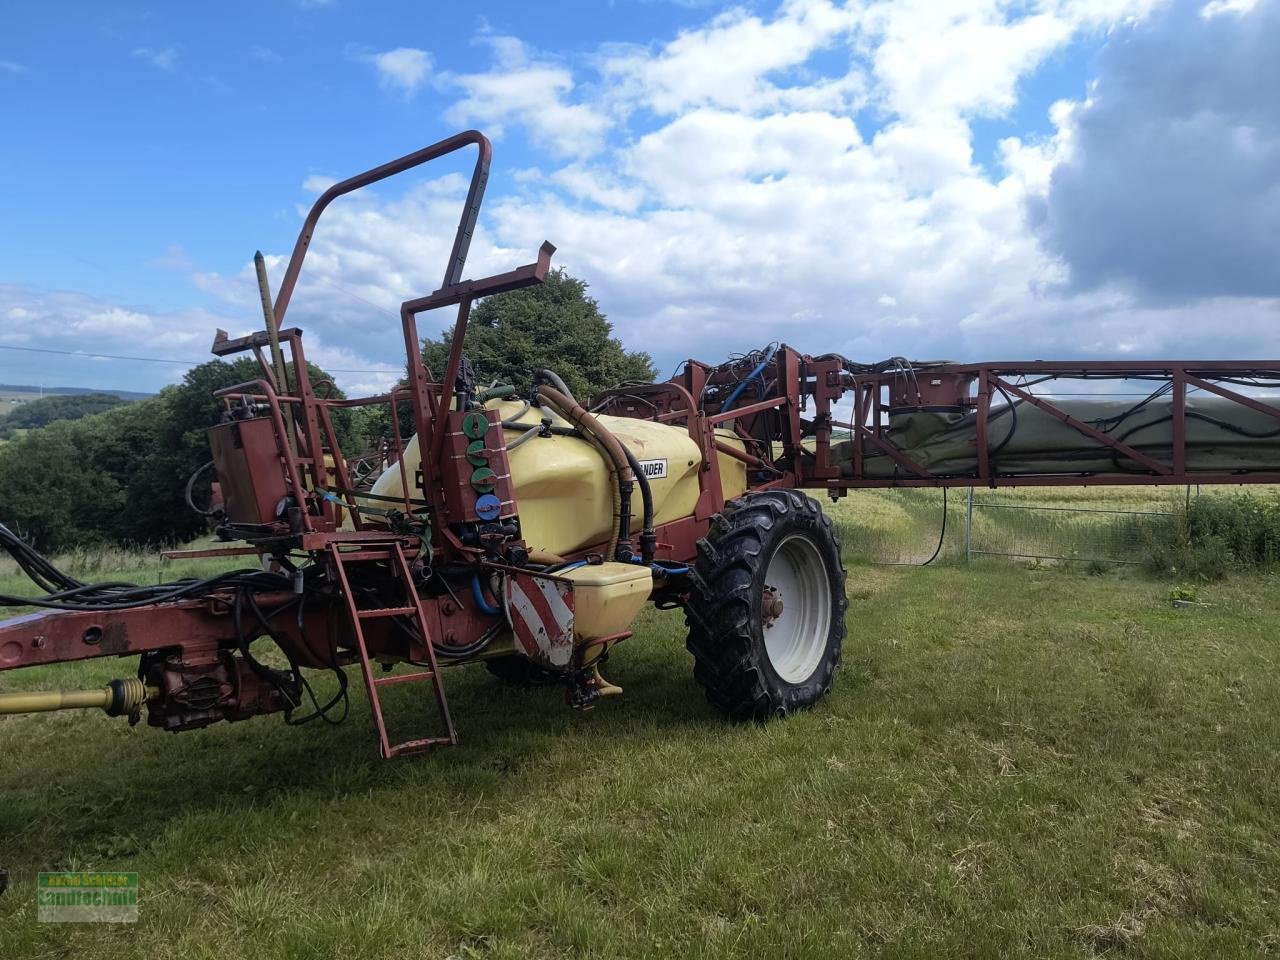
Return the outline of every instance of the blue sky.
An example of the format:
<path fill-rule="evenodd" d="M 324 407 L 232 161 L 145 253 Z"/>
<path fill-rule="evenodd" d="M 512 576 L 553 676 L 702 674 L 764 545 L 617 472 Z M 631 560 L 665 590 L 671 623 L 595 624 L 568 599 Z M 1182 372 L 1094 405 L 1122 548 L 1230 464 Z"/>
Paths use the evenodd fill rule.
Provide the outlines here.
<path fill-rule="evenodd" d="M 835 349 L 868 361 L 890 354 L 957 357 L 1277 354 L 1280 115 L 1274 96 L 1251 96 L 1274 72 L 1278 0 L 800 1 L 724 5 L 637 0 L 539 4 L 279 1 L 249 4 L 39 3 L 0 13 L 0 345 L 201 360 L 218 325 L 240 332 L 258 325 L 249 259 L 261 247 L 277 279 L 306 207 L 324 184 L 474 125 L 495 138 L 494 172 L 473 255 L 473 276 L 528 262 L 542 238 L 557 243 L 560 262 L 588 281 L 626 344 L 651 351 L 664 371 L 689 354 L 712 359 L 780 337 L 816 353 Z M 322 226 L 290 320 L 305 325 L 311 356 L 339 370 L 348 389 L 382 386 L 400 365 L 394 306 L 437 285 L 461 189 L 462 161 L 337 206 Z M 185 367 L 0 349 L 0 381 L 157 390 Z"/>

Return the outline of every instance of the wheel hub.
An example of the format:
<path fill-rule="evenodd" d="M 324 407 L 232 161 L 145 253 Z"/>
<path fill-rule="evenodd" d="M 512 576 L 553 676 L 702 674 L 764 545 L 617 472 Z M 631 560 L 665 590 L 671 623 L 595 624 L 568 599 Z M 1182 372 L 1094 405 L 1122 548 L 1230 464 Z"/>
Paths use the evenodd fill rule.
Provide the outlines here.
<path fill-rule="evenodd" d="M 827 645 L 831 624 L 831 602 L 825 563 L 814 542 L 803 533 L 793 533 L 782 540 L 771 557 L 766 572 L 767 579 L 761 596 L 761 622 L 767 654 L 776 674 L 787 683 L 802 683 L 810 678 L 819 665 Z"/>
<path fill-rule="evenodd" d="M 765 627 L 771 627 L 782 615 L 784 610 L 783 599 L 775 587 L 766 585 L 761 605 L 762 621 Z"/>

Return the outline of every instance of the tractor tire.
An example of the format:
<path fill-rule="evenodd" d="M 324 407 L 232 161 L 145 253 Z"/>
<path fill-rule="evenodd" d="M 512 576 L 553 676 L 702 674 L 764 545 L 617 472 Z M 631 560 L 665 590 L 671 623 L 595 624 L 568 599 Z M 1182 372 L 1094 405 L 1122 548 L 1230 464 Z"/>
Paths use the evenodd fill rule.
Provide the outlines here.
<path fill-rule="evenodd" d="M 711 704 L 737 721 L 762 720 L 810 707 L 831 689 L 845 634 L 845 573 L 832 523 L 813 499 L 793 490 L 775 489 L 748 494 L 731 502 L 713 520 L 707 535 L 698 542 L 691 598 L 687 604 L 688 648 L 695 658 L 694 675 Z"/>
<path fill-rule="evenodd" d="M 515 654 L 483 660 L 490 674 L 504 682 L 513 686 L 523 687 L 549 685 L 560 682 L 561 677 L 554 672 L 538 665 L 521 655 Z"/>

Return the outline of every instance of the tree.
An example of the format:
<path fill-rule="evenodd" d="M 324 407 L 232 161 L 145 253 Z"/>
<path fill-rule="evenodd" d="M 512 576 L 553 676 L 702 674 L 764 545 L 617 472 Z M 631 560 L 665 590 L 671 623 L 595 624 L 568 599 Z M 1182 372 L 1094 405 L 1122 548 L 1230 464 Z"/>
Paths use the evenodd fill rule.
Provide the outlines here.
<path fill-rule="evenodd" d="M 261 376 L 255 360 L 243 358 L 231 363 L 215 360 L 193 368 L 179 385 L 165 388 L 156 396 L 74 421 L 58 421 L 0 446 L 0 519 L 32 538 L 42 550 L 59 550 L 101 540 L 131 543 L 159 543 L 186 540 L 204 529 L 205 521 L 186 505 L 184 492 L 188 478 L 211 458 L 206 430 L 218 422 L 222 407 L 213 392 Z M 334 415 L 341 442 L 347 447 L 341 431 L 351 429 L 345 410 Z M 208 502 L 208 473 L 194 493 L 196 503 Z M 313 383 L 329 376 L 318 367 L 308 365 Z"/>
<path fill-rule="evenodd" d="M 556 269 L 540 284 L 485 298 L 473 305 L 463 349 L 484 385 L 495 379 L 528 390 L 534 371 L 547 367 L 560 375 L 579 400 L 585 402 L 590 395 L 624 382 L 651 382 L 656 375 L 649 353 L 627 350 L 612 334 L 612 327 L 595 299 L 587 295 L 587 284 Z M 423 345 L 423 359 L 436 378 L 443 377 L 452 336 L 447 332 L 440 340 L 426 339 Z"/>
<path fill-rule="evenodd" d="M 0 417 L 0 439 L 10 439 L 17 431 L 42 427 L 57 420 L 75 420 L 120 406 L 130 402 L 113 394 L 105 393 L 89 393 L 85 394 L 55 394 L 25 403 Z"/>
<path fill-rule="evenodd" d="M 0 520 L 43 550 L 54 550 L 109 539 L 112 522 L 124 506 L 125 496 L 117 480 L 88 469 L 82 447 L 86 420 L 96 420 L 105 414 L 74 421 L 57 421 L 44 428 L 38 428 L 0 446 Z"/>
<path fill-rule="evenodd" d="M 204 528 L 204 520 L 185 503 L 185 486 L 191 475 L 212 458 L 206 431 L 220 420 L 224 403 L 213 396 L 216 391 L 263 377 L 257 361 L 247 356 L 231 362 L 214 360 L 191 369 L 184 377 L 182 384 L 162 391 L 160 397 L 168 407 L 158 426 L 157 434 L 133 451 L 132 458 L 139 470 L 128 486 L 130 501 L 139 501 L 123 531 L 124 539 L 146 542 L 189 538 Z M 351 435 L 351 412 L 342 410 L 333 412 L 335 431 L 344 450 L 351 451 L 358 443 Z M 193 491 L 193 501 L 198 505 L 208 502 L 211 473 L 206 471 Z M 333 378 L 321 368 L 308 362 L 307 367 L 312 384 Z M 287 364 L 287 377 L 296 390 L 296 378 L 292 364 Z M 345 395 L 335 387 L 321 395 L 341 398 Z M 135 430 L 142 435 L 149 433 L 139 425 Z"/>

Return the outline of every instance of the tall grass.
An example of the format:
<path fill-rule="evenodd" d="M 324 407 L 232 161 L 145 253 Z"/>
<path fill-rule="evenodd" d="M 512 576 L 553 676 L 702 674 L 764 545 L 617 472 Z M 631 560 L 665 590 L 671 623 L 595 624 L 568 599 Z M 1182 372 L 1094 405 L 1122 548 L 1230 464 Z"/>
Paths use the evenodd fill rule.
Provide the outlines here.
<path fill-rule="evenodd" d="M 1261 493 L 1238 493 L 1203 496 L 1190 501 L 1184 513 L 1170 518 L 1166 522 L 1148 527 L 1146 532 L 1150 566 L 1156 573 L 1209 581 L 1220 580 L 1230 572 L 1245 570 L 1272 571 L 1280 560 L 1280 493 L 1269 491 Z"/>
<path fill-rule="evenodd" d="M 1273 569 L 1280 561 L 1280 488 L 1205 488 L 1202 495 L 1188 496 L 1184 488 L 1081 488 L 976 490 L 970 541 L 973 557 L 998 556 L 1019 559 L 1054 557 L 1098 566 L 1117 562 L 1143 565 L 1160 576 L 1216 581 L 1233 571 Z M 836 503 L 823 506 L 833 518 L 844 549 L 851 559 L 882 563 L 921 563 L 932 555 L 941 538 L 940 561 L 966 558 L 967 489 L 952 489 L 946 502 L 946 529 L 943 535 L 943 493 L 937 489 L 858 490 Z"/>

